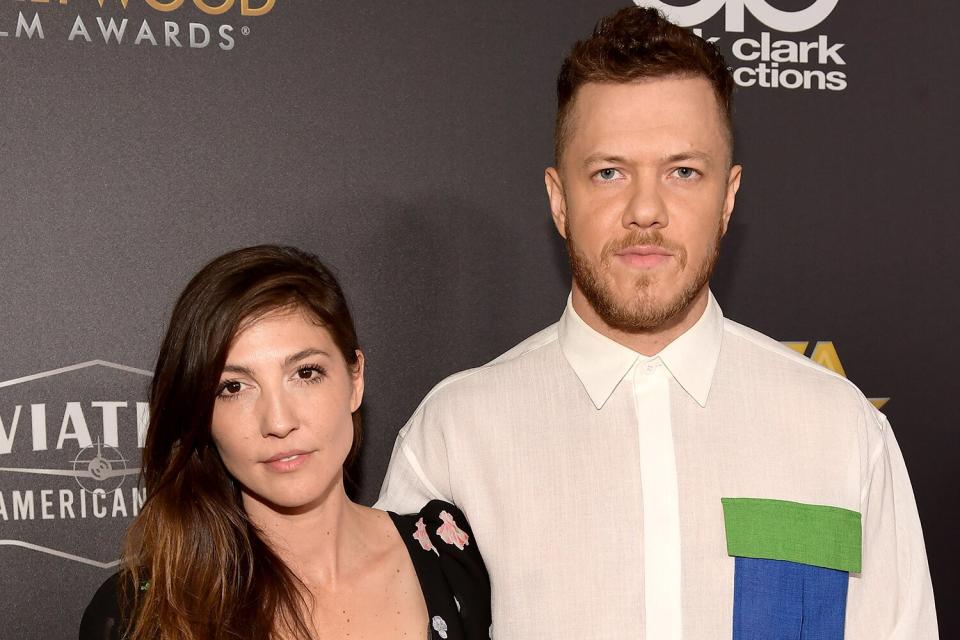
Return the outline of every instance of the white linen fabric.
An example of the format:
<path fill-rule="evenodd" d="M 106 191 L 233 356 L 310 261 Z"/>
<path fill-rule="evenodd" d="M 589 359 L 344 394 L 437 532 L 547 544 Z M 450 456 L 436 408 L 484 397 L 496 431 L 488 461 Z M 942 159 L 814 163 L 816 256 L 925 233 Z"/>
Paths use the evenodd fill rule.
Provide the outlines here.
<path fill-rule="evenodd" d="M 904 462 L 887 420 L 852 383 L 759 333 L 724 318 L 711 293 L 706 310 L 695 325 L 653 357 L 645 357 L 595 332 L 577 315 L 569 301 L 561 319 L 488 364 L 447 378 L 431 391 L 399 434 L 377 507 L 411 513 L 433 498 L 457 503 L 470 520 L 492 580 L 493 637 L 499 640 L 593 639 L 710 640 L 732 637 L 734 559 L 727 555 L 721 497 L 766 498 L 845 508 L 862 513 L 862 572 L 849 577 L 845 640 L 924 640 L 938 637 L 933 595 L 918 514 Z"/>

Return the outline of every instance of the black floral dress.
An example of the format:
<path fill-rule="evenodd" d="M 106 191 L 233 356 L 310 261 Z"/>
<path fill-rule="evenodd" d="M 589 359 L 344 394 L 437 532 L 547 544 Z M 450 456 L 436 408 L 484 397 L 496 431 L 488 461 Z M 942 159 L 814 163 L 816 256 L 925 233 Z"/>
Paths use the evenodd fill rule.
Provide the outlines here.
<path fill-rule="evenodd" d="M 406 515 L 389 514 L 410 554 L 428 611 L 428 628 L 425 634 L 426 640 L 488 640 L 491 623 L 490 588 L 488 575 L 472 532 L 462 512 L 451 503 L 435 500 L 428 503 L 419 513 Z M 118 603 L 118 583 L 116 573 L 103 583 L 84 613 L 79 632 L 79 640 L 122 640 L 122 617 Z"/>
<path fill-rule="evenodd" d="M 490 588 L 488 575 L 475 540 L 462 512 L 452 504 L 433 499 L 418 514 L 406 515 L 389 514 L 406 545 L 416 571 L 427 607 L 429 619 L 428 640 L 488 640 L 491 625 Z"/>

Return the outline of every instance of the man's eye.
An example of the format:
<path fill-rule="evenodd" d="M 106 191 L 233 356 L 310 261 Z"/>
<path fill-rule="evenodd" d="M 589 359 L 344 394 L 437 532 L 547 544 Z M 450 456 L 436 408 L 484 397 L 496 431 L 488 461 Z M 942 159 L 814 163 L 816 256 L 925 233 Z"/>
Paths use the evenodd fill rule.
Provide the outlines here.
<path fill-rule="evenodd" d="M 617 169 L 609 168 L 599 170 L 596 175 L 603 181 L 610 181 L 615 179 L 619 176 L 619 172 Z"/>
<path fill-rule="evenodd" d="M 695 169 L 688 167 L 680 167 L 675 170 L 675 174 L 682 179 L 689 179 L 694 177 L 699 174 Z"/>

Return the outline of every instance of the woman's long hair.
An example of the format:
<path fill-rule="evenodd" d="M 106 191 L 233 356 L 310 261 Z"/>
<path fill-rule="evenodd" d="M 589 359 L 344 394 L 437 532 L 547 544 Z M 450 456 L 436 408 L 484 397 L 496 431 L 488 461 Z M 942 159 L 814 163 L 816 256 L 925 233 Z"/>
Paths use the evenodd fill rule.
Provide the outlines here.
<path fill-rule="evenodd" d="M 121 576 L 123 610 L 128 614 L 127 631 L 130 640 L 214 640 L 285 637 L 312 638 L 302 583 L 266 544 L 242 506 L 238 487 L 227 471 L 213 443 L 210 428 L 216 392 L 232 339 L 246 324 L 276 309 L 299 307 L 327 330 L 350 367 L 357 367 L 357 336 L 344 296 L 336 280 L 316 257 L 294 248 L 263 245 L 234 251 L 209 262 L 189 283 L 176 304 L 160 350 L 150 392 L 150 421 L 143 453 L 142 476 L 148 498 L 125 538 Z M 359 413 L 354 414 L 354 443 L 344 467 L 351 465 L 360 444 Z"/>

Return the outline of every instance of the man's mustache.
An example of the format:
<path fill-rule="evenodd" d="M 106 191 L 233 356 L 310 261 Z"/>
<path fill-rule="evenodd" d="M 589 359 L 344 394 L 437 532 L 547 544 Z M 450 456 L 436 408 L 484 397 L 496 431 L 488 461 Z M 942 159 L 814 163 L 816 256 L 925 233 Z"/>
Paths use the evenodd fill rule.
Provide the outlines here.
<path fill-rule="evenodd" d="M 632 233 L 609 243 L 604 247 L 601 257 L 605 259 L 614 254 L 624 250 L 632 246 L 656 246 L 665 249 L 680 258 L 686 254 L 685 249 L 680 245 L 667 241 L 659 231 L 641 231 Z"/>

